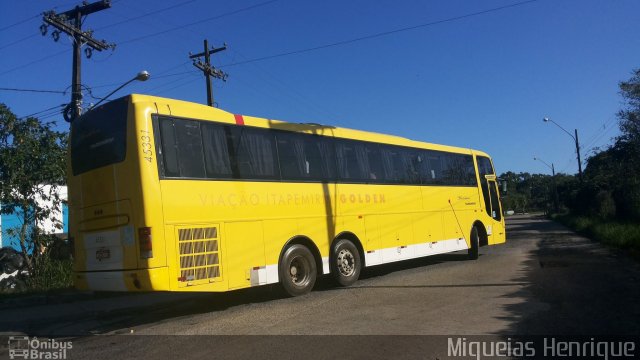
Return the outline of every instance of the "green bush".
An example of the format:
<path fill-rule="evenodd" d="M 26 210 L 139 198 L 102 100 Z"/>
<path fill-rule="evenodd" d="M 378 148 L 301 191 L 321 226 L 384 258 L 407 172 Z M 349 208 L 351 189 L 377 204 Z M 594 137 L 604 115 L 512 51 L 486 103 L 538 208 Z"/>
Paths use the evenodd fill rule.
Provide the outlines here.
<path fill-rule="evenodd" d="M 54 259 L 46 254 L 34 259 L 34 266 L 30 275 L 27 279 L 27 286 L 30 291 L 44 291 L 58 289 L 70 288 L 73 284 L 73 279 L 72 260 L 69 259 L 61 260 Z"/>
<path fill-rule="evenodd" d="M 595 218 L 582 216 L 562 215 L 558 215 L 553 218 L 578 232 L 592 239 L 603 243 L 612 246 L 625 249 L 631 249 L 635 251 L 640 251 L 640 224 L 634 223 L 627 223 L 612 221 L 607 221 L 600 218 Z"/>

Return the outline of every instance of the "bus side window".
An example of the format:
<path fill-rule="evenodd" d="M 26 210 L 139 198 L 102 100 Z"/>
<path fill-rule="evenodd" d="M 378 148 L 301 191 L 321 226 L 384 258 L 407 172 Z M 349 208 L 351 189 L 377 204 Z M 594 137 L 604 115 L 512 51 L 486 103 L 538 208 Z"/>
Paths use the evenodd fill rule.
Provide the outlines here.
<path fill-rule="evenodd" d="M 160 121 L 160 132 L 162 145 L 161 147 L 163 163 L 163 176 L 170 177 L 179 177 L 180 175 L 178 164 L 178 158 L 174 127 L 172 119 L 162 118 Z"/>
<path fill-rule="evenodd" d="M 206 124 L 202 124 L 202 140 L 204 148 L 205 163 L 207 176 L 209 178 L 228 178 L 232 176 L 232 171 L 229 153 L 229 148 L 225 131 L 225 126 L 221 126 L 217 124 Z"/>
<path fill-rule="evenodd" d="M 281 175 L 283 180 L 292 180 L 308 178 L 310 177 L 309 165 L 305 155 L 306 154 L 304 140 L 301 135 L 292 133 L 278 132 L 276 136 L 277 138 L 277 143 L 278 155 L 280 166 Z"/>
<path fill-rule="evenodd" d="M 326 181 L 333 181 L 337 178 L 336 171 L 336 156 L 333 139 L 331 138 L 323 137 L 314 135 L 305 140 L 305 151 L 309 165 L 311 177 L 315 180 Z"/>
<path fill-rule="evenodd" d="M 380 148 L 377 144 L 367 144 L 366 147 L 367 154 L 369 166 L 369 180 L 374 180 L 370 182 L 381 182 L 387 179 L 384 169 Z"/>
<path fill-rule="evenodd" d="M 338 170 L 338 174 L 341 179 L 356 181 L 368 181 L 371 179 L 369 161 L 366 150 L 365 144 L 357 141 L 339 140 L 336 143 L 336 154 Z"/>
<path fill-rule="evenodd" d="M 421 173 L 422 183 L 425 184 L 441 184 L 441 157 L 439 152 L 427 150 L 424 153 L 425 160 L 423 161 L 425 165 L 422 169 Z"/>
<path fill-rule="evenodd" d="M 403 182 L 407 184 L 418 185 L 420 184 L 419 168 L 421 164 L 422 159 L 420 155 L 417 151 L 410 149 L 402 149 L 402 158 L 404 166 L 403 173 Z"/>
<path fill-rule="evenodd" d="M 189 120 L 176 119 L 174 120 L 178 154 L 178 161 L 181 177 L 196 178 L 205 178 L 205 172 L 204 161 L 200 128 L 200 122 Z"/>
<path fill-rule="evenodd" d="M 239 177 L 245 179 L 274 179 L 279 178 L 276 168 L 277 162 L 275 144 L 275 138 L 271 131 L 260 129 L 243 128 L 235 128 L 231 131 L 227 140 L 231 142 L 233 151 L 235 155 L 231 165 L 237 167 Z"/>

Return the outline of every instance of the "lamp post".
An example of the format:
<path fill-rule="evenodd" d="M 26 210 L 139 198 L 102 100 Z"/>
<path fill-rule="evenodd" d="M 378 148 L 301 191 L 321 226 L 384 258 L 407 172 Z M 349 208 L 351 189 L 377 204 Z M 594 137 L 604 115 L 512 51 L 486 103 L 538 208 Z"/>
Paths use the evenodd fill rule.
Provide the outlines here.
<path fill-rule="evenodd" d="M 580 153 L 580 149 L 578 137 L 578 133 L 577 129 L 573 130 L 575 131 L 575 136 L 561 126 L 551 119 L 547 117 L 544 117 L 543 120 L 545 122 L 550 122 L 554 124 L 559 128 L 569 135 L 574 141 L 575 142 L 577 159 L 578 163 L 578 171 L 580 180 L 582 180 L 582 169 Z"/>
<path fill-rule="evenodd" d="M 101 103 L 115 93 L 130 83 L 137 80 L 138 81 L 145 81 L 149 79 L 150 75 L 146 70 L 142 70 L 144 71 L 139 72 L 135 77 L 129 80 L 120 86 L 104 97 L 99 100 L 101 101 L 99 101 L 88 110 L 91 110 L 95 108 Z"/>
<path fill-rule="evenodd" d="M 556 183 L 555 176 L 555 170 L 554 165 L 552 162 L 551 165 L 550 165 L 543 160 L 535 156 L 534 155 L 533 159 L 541 162 L 545 165 L 552 170 L 552 183 L 554 194 L 554 201 L 553 199 L 555 212 L 557 213 L 559 209 L 558 198 Z"/>

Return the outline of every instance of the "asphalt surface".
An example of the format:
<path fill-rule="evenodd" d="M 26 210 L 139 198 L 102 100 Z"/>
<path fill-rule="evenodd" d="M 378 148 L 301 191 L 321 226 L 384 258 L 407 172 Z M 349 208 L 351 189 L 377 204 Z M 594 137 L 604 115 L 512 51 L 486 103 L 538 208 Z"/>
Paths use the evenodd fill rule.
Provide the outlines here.
<path fill-rule="evenodd" d="M 265 287 L 220 294 L 150 294 L 130 296 L 114 296 L 68 303 L 0 309 L 0 333 L 69 337 L 75 344 L 69 356 L 75 358 L 129 358 L 133 353 L 156 358 L 180 357 L 193 358 L 216 354 L 221 358 L 268 358 L 267 354 L 282 358 L 321 358 L 341 355 L 348 358 L 446 358 L 448 335 L 467 336 L 481 335 L 491 339 L 505 339 L 525 335 L 568 335 L 579 336 L 640 335 L 640 264 L 619 251 L 606 248 L 540 216 L 524 216 L 507 218 L 507 244 L 481 248 L 479 260 L 467 261 L 465 252 L 442 255 L 365 269 L 357 283 L 349 288 L 334 287 L 328 278 L 320 279 L 311 295 L 294 298 L 283 297 L 276 287 Z M 180 336 L 173 335 L 228 335 L 224 336 Z M 89 336 L 93 334 L 116 336 Z M 304 337 L 290 335 L 317 335 Z"/>

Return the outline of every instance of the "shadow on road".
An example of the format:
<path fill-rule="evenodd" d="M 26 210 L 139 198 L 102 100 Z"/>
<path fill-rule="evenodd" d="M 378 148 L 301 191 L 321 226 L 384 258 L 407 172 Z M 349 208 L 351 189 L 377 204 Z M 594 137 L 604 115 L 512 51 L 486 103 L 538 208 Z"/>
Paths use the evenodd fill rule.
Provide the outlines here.
<path fill-rule="evenodd" d="M 58 316 L 49 316 L 32 320 L 4 321 L 0 323 L 0 333 L 23 333 L 36 336 L 82 336 L 94 334 L 117 333 L 127 333 L 132 329 L 152 323 L 160 323 L 200 314 L 219 312 L 234 308 L 287 298 L 276 284 L 222 293 L 176 293 L 98 294 L 94 300 L 85 298 L 78 302 L 78 313 L 66 314 Z M 466 253 L 459 252 L 382 265 L 364 269 L 361 275 L 362 283 L 367 284 L 366 280 L 386 276 L 393 273 L 430 266 L 446 262 L 468 261 Z M 326 275 L 319 278 L 313 290 L 318 292 L 337 291 L 371 287 L 364 285 L 345 288 L 337 287 L 330 276 Z M 97 306 L 89 311 L 83 305 L 86 301 L 90 302 L 95 300 L 128 302 L 128 306 L 122 306 L 112 310 L 105 310 L 103 306 Z M 55 312 L 57 304 L 35 307 L 33 311 Z M 425 287 L 465 287 L 468 285 L 434 285 Z M 503 286 L 489 283 L 471 286 Z M 29 311 L 28 307 L 21 311 Z M 74 306 L 73 303 L 65 306 Z"/>
<path fill-rule="evenodd" d="M 578 235 L 556 223 L 538 218 L 523 218 L 508 227 L 508 241 L 513 242 L 524 241 L 537 233 L 540 238 L 536 248 L 528 252 L 526 261 L 521 272 L 515 275 L 512 281 L 527 285 L 505 296 L 524 300 L 506 306 L 505 310 L 510 314 L 502 320 L 508 320 L 511 326 L 503 331 L 503 335 L 582 335 L 586 336 L 609 335 L 640 335 L 640 266 L 630 258 L 618 250 L 605 248 L 600 244 Z"/>

